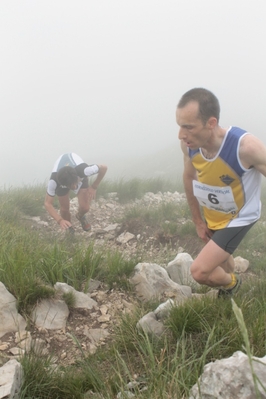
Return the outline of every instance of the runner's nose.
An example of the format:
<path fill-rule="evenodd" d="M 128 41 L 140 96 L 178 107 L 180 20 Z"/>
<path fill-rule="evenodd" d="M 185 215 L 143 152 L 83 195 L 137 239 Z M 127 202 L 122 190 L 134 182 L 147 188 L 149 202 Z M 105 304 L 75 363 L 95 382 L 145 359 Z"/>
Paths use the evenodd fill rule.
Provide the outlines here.
<path fill-rule="evenodd" d="M 184 140 L 186 138 L 186 134 L 185 129 L 184 130 L 181 126 L 179 129 L 178 136 L 179 140 Z"/>

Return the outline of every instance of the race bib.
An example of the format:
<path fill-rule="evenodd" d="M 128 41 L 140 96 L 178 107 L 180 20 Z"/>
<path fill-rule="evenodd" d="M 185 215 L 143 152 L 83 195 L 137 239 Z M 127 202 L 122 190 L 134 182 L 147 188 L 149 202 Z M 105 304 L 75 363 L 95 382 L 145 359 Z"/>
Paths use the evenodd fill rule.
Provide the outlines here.
<path fill-rule="evenodd" d="M 224 187 L 213 186 L 209 185 L 193 180 L 193 191 L 194 195 L 197 199 L 200 205 L 212 210 L 225 213 L 235 213 L 238 209 L 236 204 L 234 198 L 231 187 L 228 186 Z"/>
<path fill-rule="evenodd" d="M 76 190 L 72 190 L 76 195 L 79 191 L 81 186 L 82 186 L 83 180 L 82 180 L 79 178 L 78 186 Z"/>

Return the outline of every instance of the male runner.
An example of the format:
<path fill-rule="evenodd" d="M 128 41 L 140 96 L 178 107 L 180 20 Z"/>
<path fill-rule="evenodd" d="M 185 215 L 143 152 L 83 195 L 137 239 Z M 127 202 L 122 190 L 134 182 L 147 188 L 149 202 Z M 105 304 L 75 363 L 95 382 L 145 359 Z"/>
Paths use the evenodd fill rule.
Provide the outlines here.
<path fill-rule="evenodd" d="M 80 222 L 83 230 L 88 231 L 92 228 L 85 215 L 89 211 L 91 202 L 96 196 L 96 191 L 107 170 L 106 165 L 89 165 L 82 160 L 76 153 L 68 153 L 60 156 L 55 163 L 48 183 L 46 196 L 45 199 L 45 207 L 48 212 L 57 222 L 60 226 L 61 229 L 65 230 L 71 227 L 70 203 L 69 194 L 70 190 L 77 194 L 79 207 L 76 216 Z M 56 194 L 58 197 L 60 208 L 60 216 L 52 204 Z M 88 178 L 98 173 L 98 176 L 90 186 Z"/>

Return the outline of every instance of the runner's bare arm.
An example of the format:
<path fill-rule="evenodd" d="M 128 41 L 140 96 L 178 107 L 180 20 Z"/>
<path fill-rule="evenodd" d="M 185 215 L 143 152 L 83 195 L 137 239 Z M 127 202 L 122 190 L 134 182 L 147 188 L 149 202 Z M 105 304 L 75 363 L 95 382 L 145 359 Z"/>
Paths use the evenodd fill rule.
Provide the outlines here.
<path fill-rule="evenodd" d="M 64 230 L 71 226 L 71 224 L 69 221 L 65 220 L 60 216 L 56 210 L 53 205 L 54 199 L 55 198 L 51 196 L 47 194 L 46 193 L 44 205 L 45 207 L 45 208 L 50 215 L 50 216 L 54 218 L 61 228 Z"/>
<path fill-rule="evenodd" d="M 98 186 L 105 175 L 107 171 L 107 166 L 103 165 L 98 165 L 99 169 L 99 171 L 97 177 L 93 183 L 92 183 L 91 187 L 95 190 L 97 190 Z"/>
<path fill-rule="evenodd" d="M 262 141 L 255 136 L 249 134 L 244 136 L 240 143 L 240 148 L 239 153 L 240 159 L 243 165 L 247 169 L 251 168 L 249 167 L 254 167 L 261 173 L 266 177 L 266 146 L 262 142 Z"/>
<path fill-rule="evenodd" d="M 98 175 L 88 190 L 88 195 L 89 201 L 90 201 L 96 198 L 96 191 L 100 183 L 105 175 L 107 171 L 107 166 L 103 165 L 98 165 L 99 169 Z"/>
<path fill-rule="evenodd" d="M 181 141 L 181 147 L 183 152 L 184 160 L 183 182 L 186 195 L 188 203 L 191 213 L 193 222 L 195 224 L 198 236 L 206 242 L 208 241 L 212 234 L 202 217 L 201 213 L 200 206 L 197 199 L 193 193 L 193 183 L 192 185 L 193 180 L 197 180 L 197 173 L 191 161 L 187 151 L 187 147 Z"/>

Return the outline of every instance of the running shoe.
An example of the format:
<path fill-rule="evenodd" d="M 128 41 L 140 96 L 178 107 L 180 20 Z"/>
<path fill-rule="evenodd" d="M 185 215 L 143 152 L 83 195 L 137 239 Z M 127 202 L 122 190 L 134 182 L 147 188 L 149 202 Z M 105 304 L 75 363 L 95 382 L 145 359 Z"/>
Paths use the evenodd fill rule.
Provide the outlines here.
<path fill-rule="evenodd" d="M 77 212 L 76 217 L 79 220 L 84 231 L 87 231 L 91 230 L 91 225 L 88 221 L 85 214 L 81 218 Z"/>
<path fill-rule="evenodd" d="M 239 275 L 235 275 L 237 281 L 235 286 L 229 289 L 221 288 L 218 291 L 218 298 L 230 298 L 234 296 L 239 290 L 242 283 L 242 280 L 240 276 Z"/>

